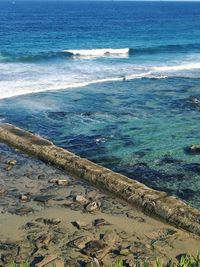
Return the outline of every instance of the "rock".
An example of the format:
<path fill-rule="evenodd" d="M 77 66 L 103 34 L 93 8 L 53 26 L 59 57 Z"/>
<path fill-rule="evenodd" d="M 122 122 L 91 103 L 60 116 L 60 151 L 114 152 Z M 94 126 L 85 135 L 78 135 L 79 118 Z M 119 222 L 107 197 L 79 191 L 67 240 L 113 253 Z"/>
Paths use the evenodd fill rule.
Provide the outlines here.
<path fill-rule="evenodd" d="M 19 197 L 20 201 L 25 202 L 27 202 L 29 199 L 30 198 L 26 195 L 21 194 Z"/>
<path fill-rule="evenodd" d="M 147 221 L 145 219 L 139 216 L 134 216 L 131 212 L 127 212 L 126 215 L 128 218 L 136 220 L 138 222 L 146 223 L 145 222 Z"/>
<path fill-rule="evenodd" d="M 12 250 L 17 249 L 18 245 L 15 243 L 7 241 L 0 241 L 0 250 L 7 250 L 11 251 Z"/>
<path fill-rule="evenodd" d="M 50 180 L 49 179 L 49 183 L 51 183 L 59 185 L 67 185 L 68 183 L 69 182 L 65 179 L 58 179 L 54 178 Z"/>
<path fill-rule="evenodd" d="M 189 164 L 185 164 L 183 167 L 185 171 L 189 171 L 193 172 L 200 173 L 200 164 L 198 163 L 187 163 Z"/>
<path fill-rule="evenodd" d="M 97 258 L 99 260 L 100 260 L 106 256 L 110 251 L 113 247 L 115 243 L 116 239 L 116 234 L 112 231 L 107 231 L 101 240 L 97 240 L 91 241 L 87 243 L 83 250 L 83 252 L 89 256 Z"/>
<path fill-rule="evenodd" d="M 200 153 L 200 145 L 196 144 L 193 145 L 192 144 L 189 148 L 189 151 L 193 153 Z"/>
<path fill-rule="evenodd" d="M 10 160 L 6 163 L 9 165 L 15 166 L 17 163 L 17 161 L 15 160 Z"/>
<path fill-rule="evenodd" d="M 34 211 L 33 208 L 29 207 L 23 207 L 14 209 L 7 210 L 12 214 L 20 215 L 21 216 L 26 215 L 33 212 Z"/>
<path fill-rule="evenodd" d="M 48 245 L 53 238 L 53 236 L 49 233 L 45 234 L 43 234 L 40 236 L 39 237 L 36 241 L 35 245 L 37 249 L 42 248 L 47 248 L 48 246 Z"/>
<path fill-rule="evenodd" d="M 53 225 L 59 225 L 57 224 L 61 223 L 61 219 L 57 218 L 54 218 L 50 219 L 44 219 L 44 223 L 46 224 Z"/>
<path fill-rule="evenodd" d="M 39 175 L 38 176 L 38 180 L 45 180 L 46 176 L 43 174 Z"/>
<path fill-rule="evenodd" d="M 17 161 L 15 160 L 9 160 L 8 162 L 7 160 L 7 165 L 4 169 L 7 171 L 13 170 L 11 169 L 16 165 Z"/>
<path fill-rule="evenodd" d="M 108 247 L 109 247 L 105 241 L 101 240 L 93 240 L 95 241 L 91 241 L 87 243 L 83 250 L 83 252 L 89 256 L 94 257 L 98 259 L 101 259 L 109 252 Z"/>
<path fill-rule="evenodd" d="M 165 155 L 160 161 L 160 163 L 171 164 L 177 163 L 181 163 L 182 161 L 178 159 L 172 157 L 168 155 Z"/>
<path fill-rule="evenodd" d="M 110 225 L 112 225 L 104 219 L 102 218 L 98 219 L 96 219 L 93 221 L 93 225 L 96 226 Z"/>
<path fill-rule="evenodd" d="M 101 262 L 100 263 L 98 259 L 94 258 L 92 260 L 86 263 L 85 267 L 103 267 L 104 266 Z"/>
<path fill-rule="evenodd" d="M 57 182 L 57 184 L 61 186 L 62 184 L 62 186 L 67 185 L 68 181 L 64 179 L 58 179 Z"/>
<path fill-rule="evenodd" d="M 196 97 L 192 97 L 191 102 L 194 104 L 200 104 L 200 100 L 197 98 Z"/>
<path fill-rule="evenodd" d="M 54 196 L 50 195 L 39 195 L 34 197 L 34 201 L 41 202 L 41 203 L 45 203 L 52 199 Z"/>
<path fill-rule="evenodd" d="M 12 170 L 13 166 L 14 165 L 9 165 L 4 168 L 7 172 L 8 171 Z"/>
<path fill-rule="evenodd" d="M 90 203 L 85 207 L 86 211 L 91 212 L 95 211 L 95 210 L 100 208 L 101 204 L 100 202 L 92 202 Z"/>
<path fill-rule="evenodd" d="M 145 233 L 145 235 L 149 238 L 153 240 L 161 240 L 174 236 L 177 232 L 177 231 L 170 228 L 165 228 L 163 229 L 158 229 Z"/>
<path fill-rule="evenodd" d="M 109 230 L 105 232 L 103 238 L 104 241 L 109 244 L 114 244 L 116 240 L 116 233 L 115 232 L 111 230 L 112 231 Z"/>
<path fill-rule="evenodd" d="M 128 232 L 124 231 L 121 231 L 119 232 L 118 233 L 119 237 L 122 239 L 127 239 L 131 236 L 130 235 Z"/>
<path fill-rule="evenodd" d="M 89 236 L 82 236 L 80 237 L 79 237 L 69 242 L 69 244 L 77 248 L 82 249 L 85 247 L 86 243 L 89 243 L 87 242 L 91 241 L 91 237 Z"/>
<path fill-rule="evenodd" d="M 120 251 L 120 255 L 125 256 L 129 255 L 130 252 L 129 249 L 125 248 L 126 249 L 121 249 Z"/>
<path fill-rule="evenodd" d="M 141 265 L 137 265 L 137 263 L 135 259 L 131 257 L 132 258 L 127 259 L 125 262 L 126 265 L 124 266 L 130 267 L 134 267 L 139 266 Z"/>
<path fill-rule="evenodd" d="M 89 230 L 92 229 L 92 224 L 91 223 L 87 223 L 82 221 L 76 221 L 72 222 L 73 225 L 79 229 Z"/>
<path fill-rule="evenodd" d="M 5 188 L 3 185 L 0 185 L 0 196 L 3 195 L 5 195 L 7 192 L 6 186 Z"/>
<path fill-rule="evenodd" d="M 64 267 L 64 261 L 58 258 L 57 255 L 46 255 L 41 262 L 38 263 L 34 266 L 39 267 L 50 267 L 54 266 L 59 267 Z"/>
<path fill-rule="evenodd" d="M 81 195 L 77 195 L 74 197 L 74 201 L 75 201 L 80 204 L 83 205 L 87 205 L 89 201 L 83 196 Z"/>
<path fill-rule="evenodd" d="M 51 180 L 50 178 L 49 183 L 53 183 L 56 184 L 58 180 L 59 179 L 54 178 L 52 179 Z"/>

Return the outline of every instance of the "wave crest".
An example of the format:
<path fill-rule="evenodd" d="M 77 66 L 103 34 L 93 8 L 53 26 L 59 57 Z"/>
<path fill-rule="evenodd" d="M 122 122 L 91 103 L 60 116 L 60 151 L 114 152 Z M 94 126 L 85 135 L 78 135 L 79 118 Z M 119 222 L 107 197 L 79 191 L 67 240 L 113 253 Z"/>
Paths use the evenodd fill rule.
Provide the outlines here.
<path fill-rule="evenodd" d="M 108 48 L 105 48 L 101 49 L 96 49 L 78 50 L 64 50 L 63 52 L 67 53 L 71 53 L 73 56 L 88 57 L 95 57 L 112 56 L 124 56 L 122 55 L 128 56 L 130 49 L 128 48 L 116 49 Z"/>

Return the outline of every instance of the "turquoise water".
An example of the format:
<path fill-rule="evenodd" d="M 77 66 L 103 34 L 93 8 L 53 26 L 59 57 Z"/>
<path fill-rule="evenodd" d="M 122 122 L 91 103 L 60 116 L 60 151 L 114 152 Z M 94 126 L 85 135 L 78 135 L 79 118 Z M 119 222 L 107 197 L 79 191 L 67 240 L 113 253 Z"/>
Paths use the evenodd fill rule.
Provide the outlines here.
<path fill-rule="evenodd" d="M 200 156 L 187 153 L 187 147 L 200 141 L 200 2 L 195 2 L 103 2 L 91 3 L 87 2 L 27 3 L 17 2 L 16 4 L 0 2 L 0 121 L 9 122 L 42 135 L 52 140 L 57 144 L 93 161 L 134 178 L 154 188 L 177 195 L 195 207 L 200 208 Z"/>

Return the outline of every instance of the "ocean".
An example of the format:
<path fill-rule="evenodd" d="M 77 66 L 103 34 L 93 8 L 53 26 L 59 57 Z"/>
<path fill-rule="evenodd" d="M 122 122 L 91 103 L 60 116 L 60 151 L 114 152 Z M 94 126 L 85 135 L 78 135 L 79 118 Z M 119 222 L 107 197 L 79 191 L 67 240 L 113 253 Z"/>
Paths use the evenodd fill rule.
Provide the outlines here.
<path fill-rule="evenodd" d="M 200 155 L 188 153 L 187 147 L 200 142 L 200 2 L 141 2 L 114 2 L 68 2 L 10 1 L 0 3 L 0 121 L 12 123 L 51 139 L 54 143 L 102 165 L 140 181 L 153 188 L 176 195 L 195 207 L 200 208 Z"/>

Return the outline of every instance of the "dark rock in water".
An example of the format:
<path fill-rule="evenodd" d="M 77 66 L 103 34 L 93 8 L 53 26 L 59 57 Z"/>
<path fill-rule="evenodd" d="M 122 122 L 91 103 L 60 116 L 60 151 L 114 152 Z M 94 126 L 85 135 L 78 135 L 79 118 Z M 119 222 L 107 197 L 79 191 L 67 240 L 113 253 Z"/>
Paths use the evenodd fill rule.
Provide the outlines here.
<path fill-rule="evenodd" d="M 134 163 L 134 168 L 139 168 L 144 169 L 142 168 L 146 169 L 149 169 L 149 167 L 147 163 L 143 162 L 139 162 L 135 164 Z"/>
<path fill-rule="evenodd" d="M 192 97 L 191 100 L 192 103 L 198 105 L 200 105 L 200 99 L 196 98 L 197 97 Z"/>
<path fill-rule="evenodd" d="M 10 250 L 17 249 L 18 245 L 16 243 L 4 241 L 5 242 L 0 241 L 0 250 Z"/>
<path fill-rule="evenodd" d="M 8 263 L 10 264 L 16 257 L 19 251 L 19 245 L 16 243 L 15 243 L 8 241 L 0 241 L 0 248 L 1 252 L 0 257 L 1 261 L 5 264 Z M 0 266 L 4 266 L 6 265 L 2 265 Z"/>
<path fill-rule="evenodd" d="M 182 161 L 178 159 L 176 159 L 170 156 L 167 155 L 163 157 L 160 161 L 161 163 L 170 164 L 177 163 L 181 163 Z"/>
<path fill-rule="evenodd" d="M 79 229 L 89 230 L 92 229 L 92 224 L 91 223 L 87 223 L 82 221 L 75 221 L 71 223 L 73 224 L 71 225 L 73 225 Z"/>
<path fill-rule="evenodd" d="M 34 212 L 33 208 L 29 207 L 20 207 L 22 208 L 10 209 L 7 211 L 10 212 L 12 214 L 20 215 L 21 216 L 26 215 L 30 213 Z"/>
<path fill-rule="evenodd" d="M 0 185 L 0 196 L 5 195 L 7 192 L 6 186 L 5 188 L 3 185 Z"/>
<path fill-rule="evenodd" d="M 15 166 L 17 164 L 17 160 L 9 160 L 7 163 L 8 165 Z"/>
<path fill-rule="evenodd" d="M 200 101 L 198 97 L 196 96 L 192 96 L 188 98 L 175 100 L 174 103 L 172 103 L 173 108 L 180 109 L 198 111 L 199 113 L 200 109 Z"/>
<path fill-rule="evenodd" d="M 200 145 L 196 144 L 195 144 L 193 145 L 192 145 L 188 147 L 187 147 L 185 151 L 192 154 L 200 154 Z"/>
<path fill-rule="evenodd" d="M 176 192 L 176 195 L 183 199 L 188 200 L 192 198 L 193 196 L 197 194 L 197 192 L 193 190 L 188 188 L 189 189 L 182 189 Z"/>
<path fill-rule="evenodd" d="M 200 173 L 200 164 L 198 163 L 188 163 L 190 164 L 185 164 L 183 167 L 183 168 L 185 171 L 189 171 L 193 172 Z"/>
<path fill-rule="evenodd" d="M 34 197 L 34 201 L 41 202 L 41 203 L 45 203 L 52 199 L 53 199 L 54 196 L 52 195 L 39 195 Z"/>
<path fill-rule="evenodd" d="M 146 154 L 146 152 L 142 150 L 140 151 L 133 152 L 135 153 L 133 154 L 141 158 L 142 156 L 143 158 Z"/>
<path fill-rule="evenodd" d="M 129 212 L 127 212 L 126 215 L 127 217 L 135 220 L 138 222 L 144 223 L 147 221 L 143 218 L 138 216 L 135 216 Z"/>
<path fill-rule="evenodd" d="M 101 204 L 100 202 L 92 202 L 88 204 L 85 208 L 86 211 L 91 212 L 92 212 L 100 208 Z"/>
<path fill-rule="evenodd" d="M 13 169 L 13 165 L 7 165 L 4 169 L 4 170 L 9 171 Z"/>
<path fill-rule="evenodd" d="M 170 237 L 174 236 L 177 232 L 176 230 L 169 228 L 165 228 L 163 229 L 158 229 L 145 233 L 145 235 L 149 238 L 153 240 L 153 242 L 157 241 L 158 240 L 163 240 Z"/>
<path fill-rule="evenodd" d="M 29 199 L 29 195 L 21 194 L 19 197 L 20 201 L 23 202 L 27 202 Z"/>
<path fill-rule="evenodd" d="M 60 179 L 54 178 L 50 180 L 49 179 L 49 183 L 51 183 L 59 185 L 67 185 L 68 183 L 69 182 L 65 179 Z"/>
<path fill-rule="evenodd" d="M 94 226 L 101 226 L 105 225 L 109 225 L 111 224 L 104 219 L 102 218 L 99 219 L 95 219 L 93 223 Z"/>
<path fill-rule="evenodd" d="M 83 205 L 87 205 L 89 201 L 83 196 L 81 195 L 77 195 L 74 197 L 74 201 L 75 201 L 80 204 Z"/>
<path fill-rule="evenodd" d="M 46 176 L 43 174 L 39 175 L 38 176 L 38 180 L 45 180 Z"/>
<path fill-rule="evenodd" d="M 59 225 L 57 224 L 61 223 L 61 219 L 57 218 L 52 218 L 54 219 L 44 219 L 44 223 L 50 225 Z"/>

